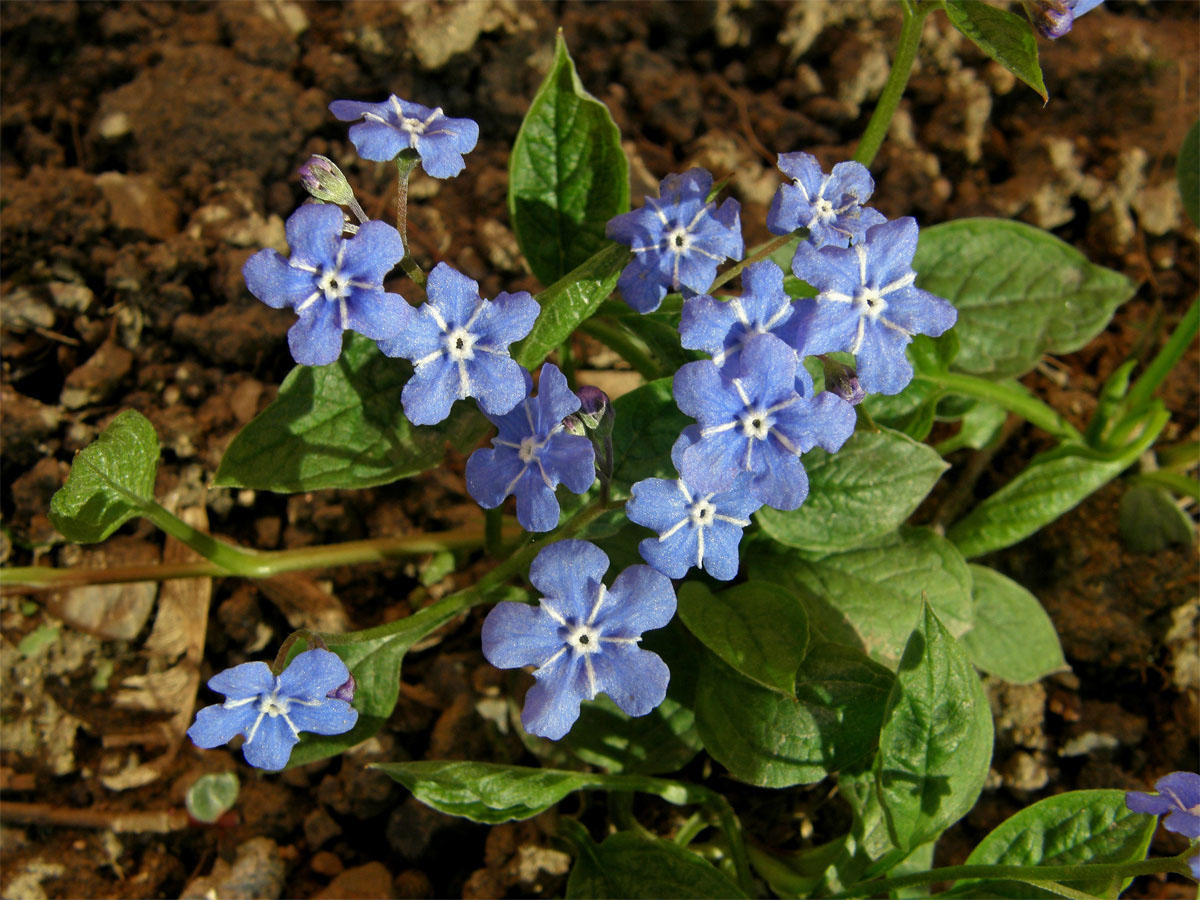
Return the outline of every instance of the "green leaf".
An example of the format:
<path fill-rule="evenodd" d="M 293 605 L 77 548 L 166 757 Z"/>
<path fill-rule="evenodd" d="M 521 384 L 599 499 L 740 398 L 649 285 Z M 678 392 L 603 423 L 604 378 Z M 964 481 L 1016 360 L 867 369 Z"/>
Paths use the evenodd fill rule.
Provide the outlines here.
<path fill-rule="evenodd" d="M 614 449 L 614 494 L 618 497 L 627 496 L 629 488 L 633 483 L 649 477 L 676 478 L 676 473 L 670 458 L 670 451 L 683 429 L 693 422 L 675 406 L 672 391 L 672 378 L 667 377 L 646 384 L 614 400 L 615 423 L 612 437 Z"/>
<path fill-rule="evenodd" d="M 656 900 L 660 898 L 743 898 L 747 896 L 732 880 L 694 852 L 648 834 L 641 835 L 630 832 L 618 832 L 608 836 L 600 845 L 595 844 L 581 827 L 571 836 L 578 855 L 567 882 L 566 897 L 572 900 Z"/>
<path fill-rule="evenodd" d="M 675 805 L 701 802 L 709 795 L 701 789 L 678 782 L 635 775 L 610 775 L 467 761 L 435 761 L 380 763 L 374 766 L 405 786 L 421 802 L 441 812 L 491 824 L 530 818 L 552 807 L 572 792 L 585 789 L 639 791 L 654 794 Z"/>
<path fill-rule="evenodd" d="M 1037 457 L 1009 483 L 974 507 L 968 515 L 954 524 L 946 534 L 966 558 L 973 558 L 1011 545 L 1029 536 L 1076 506 L 1097 489 L 1115 477 L 1136 459 L 1125 455 L 1115 460 L 1101 460 L 1073 452 Z"/>
<path fill-rule="evenodd" d="M 1200 121 L 1196 121 L 1189 130 L 1181 146 L 1177 161 L 1177 180 L 1185 211 L 1194 224 L 1200 224 Z"/>
<path fill-rule="evenodd" d="M 850 647 L 823 642 L 812 644 L 797 675 L 795 700 L 746 680 L 710 653 L 704 653 L 696 693 L 695 708 L 698 730 L 709 754 L 728 769 L 734 777 L 755 786 L 778 788 L 813 783 L 869 755 L 877 738 L 887 696 L 893 681 L 891 673 Z"/>
<path fill-rule="evenodd" d="M 782 583 L 796 590 L 804 601 L 813 635 L 860 648 L 874 660 L 894 670 L 912 630 L 921 619 L 923 598 L 929 602 L 955 635 L 970 629 L 974 619 L 970 570 L 954 545 L 927 529 L 905 527 L 863 547 L 814 557 L 792 551 L 762 549 L 746 556 L 749 577 Z"/>
<path fill-rule="evenodd" d="M 205 774 L 201 776 L 188 788 L 185 798 L 185 804 L 189 814 L 198 821 L 210 824 L 216 823 L 236 802 L 240 787 L 237 775 L 233 772 Z"/>
<path fill-rule="evenodd" d="M 599 250 L 566 275 L 535 296 L 542 309 L 529 335 L 512 347 L 512 358 L 527 369 L 534 370 L 548 354 L 560 346 L 575 330 L 579 323 L 588 318 L 613 291 L 622 270 L 633 257 L 629 249 L 613 242 L 606 242 Z"/>
<path fill-rule="evenodd" d="M 1157 824 L 1157 817 L 1132 812 L 1125 806 L 1125 792 L 1118 790 L 1080 790 L 1051 796 L 1023 809 L 1000 824 L 981 841 L 967 859 L 965 865 L 1052 866 L 1134 862 L 1145 858 Z M 988 895 L 1015 898 L 1050 897 L 1055 896 L 1026 884 L 965 880 L 955 883 L 954 892 L 965 891 L 965 896 L 979 896 L 976 889 L 986 886 Z M 1105 878 L 1064 883 L 1070 888 L 1099 896 L 1110 895 L 1111 886 Z"/>
<path fill-rule="evenodd" d="M 1155 485 L 1137 484 L 1128 488 L 1121 498 L 1119 509 L 1119 532 L 1123 543 L 1134 552 L 1151 553 L 1160 551 L 1173 544 L 1190 545 L 1196 540 L 1195 528 L 1189 515 L 1177 506 L 1169 493 L 1164 489 Z"/>
<path fill-rule="evenodd" d="M 545 285 L 552 284 L 585 261 L 605 243 L 605 225 L 613 216 L 628 211 L 630 202 L 629 167 L 620 142 L 620 133 L 606 106 L 583 88 L 560 30 L 556 38 L 555 59 L 520 128 L 509 161 L 508 207 L 516 238 L 535 276 Z"/>
<path fill-rule="evenodd" d="M 53 525 L 68 539 L 80 543 L 102 541 L 152 502 L 159 451 L 159 444 L 152 425 L 143 415 L 133 410 L 120 412 L 97 439 L 76 454 L 68 479 L 50 500 L 49 517 Z"/>
<path fill-rule="evenodd" d="M 811 551 L 834 551 L 862 545 L 892 531 L 909 518 L 948 466 L 933 449 L 900 433 L 886 429 L 878 432 L 857 431 L 835 455 L 816 448 L 804 460 L 810 483 L 809 497 L 799 509 L 787 512 L 764 507 L 755 516 L 765 532 L 780 543 Z"/>
<path fill-rule="evenodd" d="M 962 415 L 960 428 L 958 433 L 936 445 L 937 452 L 943 456 L 963 448 L 981 449 L 991 443 L 999 433 L 1007 418 L 1007 411 L 999 405 L 989 401 L 978 400 L 971 404 Z"/>
<path fill-rule="evenodd" d="M 1132 296 L 1136 287 L 1121 274 L 1090 263 L 1081 253 L 1048 233 L 1023 223 L 1003 219 L 969 218 L 922 229 L 914 262 L 918 286 L 954 303 L 959 315 L 954 331 L 961 346 L 952 368 L 994 379 L 1020 375 L 1032 368 L 1044 352 L 1069 353 L 1085 345 L 1104 329 L 1116 308 Z"/>
<path fill-rule="evenodd" d="M 678 591 L 678 614 L 690 631 L 717 656 L 749 680 L 790 697 L 794 696 L 796 673 L 806 653 L 808 642 L 808 624 L 804 609 L 785 588 L 756 580 L 714 594 L 700 582 L 685 582 Z"/>
<path fill-rule="evenodd" d="M 1016 582 L 988 567 L 972 564 L 970 568 L 974 584 L 975 618 L 974 626 L 959 638 L 973 664 L 986 672 L 1014 683 L 1029 684 L 1051 673 L 1069 670 L 1054 625 L 1036 597 Z"/>
<path fill-rule="evenodd" d="M 987 778 L 993 745 L 993 728 L 990 708 L 980 680 L 966 654 L 926 604 L 922 620 L 906 646 L 886 710 L 875 766 L 876 782 L 892 839 L 898 847 L 908 850 L 934 839 L 973 807 Z"/>
<path fill-rule="evenodd" d="M 335 488 L 362 488 L 385 484 L 432 468 L 442 463 L 447 442 L 462 452 L 475 446 L 490 427 L 473 403 L 458 402 L 447 421 L 435 426 L 412 426 L 403 415 L 400 395 L 412 368 L 404 361 L 386 357 L 370 339 L 349 332 L 340 359 L 324 367 L 296 366 L 286 377 L 275 400 L 237 435 L 222 458 L 214 484 L 286 493 Z"/>
<path fill-rule="evenodd" d="M 1027 20 L 1008 11 L 994 7 L 978 0 L 946 0 L 945 8 L 948 18 L 955 28 L 977 45 L 985 54 L 1011 72 L 1033 89 L 1047 102 L 1048 97 L 1038 59 L 1037 43 Z"/>

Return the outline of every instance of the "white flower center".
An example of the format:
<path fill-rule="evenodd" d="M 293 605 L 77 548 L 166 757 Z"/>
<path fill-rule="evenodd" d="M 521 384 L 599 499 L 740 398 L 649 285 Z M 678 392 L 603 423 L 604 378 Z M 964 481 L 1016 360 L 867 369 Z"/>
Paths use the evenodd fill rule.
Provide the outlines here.
<path fill-rule="evenodd" d="M 317 283 L 318 290 L 322 293 L 325 299 L 330 301 L 344 299 L 349 295 L 350 291 L 349 279 L 343 276 L 338 268 L 327 268 L 322 271 Z"/>
<path fill-rule="evenodd" d="M 813 203 L 812 206 L 816 218 L 821 221 L 828 221 L 833 220 L 836 216 L 833 205 L 829 200 L 819 196 Z"/>
<path fill-rule="evenodd" d="M 260 695 L 259 712 L 268 715 L 273 718 L 280 715 L 284 715 L 286 719 L 290 706 L 289 701 L 285 698 L 279 698 L 277 692 L 273 692 L 270 694 L 264 694 Z"/>
<path fill-rule="evenodd" d="M 599 630 L 584 624 L 578 624 L 566 635 L 566 643 L 577 652 L 587 654 L 601 652 L 601 634 Z"/>
<path fill-rule="evenodd" d="M 741 422 L 743 434 L 753 439 L 765 440 L 770 431 L 771 423 L 766 411 L 757 409 L 747 411 L 742 417 Z"/>
<path fill-rule="evenodd" d="M 688 512 L 689 518 L 693 526 L 700 528 L 707 526 L 711 526 L 715 516 L 716 508 L 706 497 L 699 499 L 689 507 Z"/>
<path fill-rule="evenodd" d="M 522 439 L 518 452 L 519 459 L 524 463 L 528 464 L 536 458 L 537 452 L 541 449 L 541 445 L 534 434 Z"/>
<path fill-rule="evenodd" d="M 689 251 L 693 239 L 692 236 L 684 226 L 678 226 L 667 234 L 667 249 L 677 254 L 683 254 Z"/>
<path fill-rule="evenodd" d="M 887 308 L 888 304 L 878 289 L 863 286 L 855 298 L 855 303 L 860 313 L 876 320 Z"/>
<path fill-rule="evenodd" d="M 400 127 L 411 134 L 415 134 L 419 135 L 424 133 L 426 125 L 419 119 L 406 117 L 401 119 Z"/>
<path fill-rule="evenodd" d="M 474 359 L 473 347 L 478 337 L 460 326 L 445 336 L 445 344 L 449 358 L 457 362 Z"/>

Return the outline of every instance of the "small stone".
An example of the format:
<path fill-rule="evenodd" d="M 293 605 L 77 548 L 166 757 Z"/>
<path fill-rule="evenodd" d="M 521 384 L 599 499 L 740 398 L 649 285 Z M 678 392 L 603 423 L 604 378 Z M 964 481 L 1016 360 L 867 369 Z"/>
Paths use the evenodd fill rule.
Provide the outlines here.
<path fill-rule="evenodd" d="M 134 358 L 131 352 L 108 340 L 84 363 L 67 376 L 60 397 L 61 404 L 69 409 L 77 409 L 103 401 L 112 394 L 132 368 Z"/>
<path fill-rule="evenodd" d="M 239 424 L 246 424 L 257 415 L 259 402 L 264 390 L 263 383 L 252 378 L 248 378 L 236 386 L 229 400 L 231 409 Z"/>
<path fill-rule="evenodd" d="M 85 313 L 92 307 L 95 301 L 94 292 L 84 284 L 67 282 L 53 282 L 48 285 L 51 300 L 56 307 L 78 313 Z"/>
<path fill-rule="evenodd" d="M 327 851 L 320 851 L 313 856 L 310 865 L 313 871 L 319 874 L 331 877 L 337 875 L 343 871 L 344 867 L 339 857 L 332 853 Z"/>
<path fill-rule="evenodd" d="M 392 900 L 396 897 L 390 872 L 380 862 L 372 862 L 346 870 L 340 874 L 324 889 L 315 895 L 318 900 Z"/>
<path fill-rule="evenodd" d="M 6 385 L 0 387 L 0 410 L 2 426 L 0 430 L 0 446 L 5 459 L 23 463 L 32 462 L 44 454 L 39 445 L 56 432 L 62 420 L 62 415 L 57 407 L 53 407 L 13 390 Z"/>
<path fill-rule="evenodd" d="M 306 816 L 304 823 L 305 837 L 310 849 L 317 849 L 330 840 L 342 833 L 342 828 L 324 808 L 319 807 Z"/>
<path fill-rule="evenodd" d="M 96 183 L 109 206 L 109 213 L 112 224 L 119 229 L 140 232 L 148 237 L 160 240 L 166 240 L 178 232 L 179 211 L 176 205 L 150 175 L 127 175 L 117 172 L 105 172 L 97 176 Z"/>
<path fill-rule="evenodd" d="M 130 133 L 132 129 L 129 117 L 125 112 L 118 111 L 104 116 L 97 125 L 97 132 L 102 139 L 109 140 L 116 140 Z"/>
<path fill-rule="evenodd" d="M 55 323 L 55 313 L 50 304 L 28 288 L 18 288 L 0 298 L 0 323 L 14 332 L 23 332 L 38 328 L 52 328 Z"/>
<path fill-rule="evenodd" d="M 394 880 L 394 886 L 397 898 L 401 900 L 420 900 L 420 898 L 430 898 L 435 896 L 433 886 L 428 876 L 422 871 L 415 869 L 409 869 L 398 874 Z"/>

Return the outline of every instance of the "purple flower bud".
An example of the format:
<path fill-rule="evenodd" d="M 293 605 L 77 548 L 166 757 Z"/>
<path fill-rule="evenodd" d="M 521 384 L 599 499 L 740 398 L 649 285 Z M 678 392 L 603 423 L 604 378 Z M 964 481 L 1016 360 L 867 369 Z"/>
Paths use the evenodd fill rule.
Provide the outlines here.
<path fill-rule="evenodd" d="M 562 424 L 565 431 L 570 434 L 580 436 L 586 436 L 587 430 L 586 426 L 578 414 L 572 414 L 563 419 Z"/>
<path fill-rule="evenodd" d="M 338 204 L 351 204 L 354 200 L 353 191 L 340 169 L 330 160 L 324 156 L 314 155 L 298 170 L 302 184 L 306 191 L 316 199 L 326 202 Z"/>
<path fill-rule="evenodd" d="M 1069 32 L 1073 24 L 1074 16 L 1072 9 L 1064 0 L 1031 0 L 1026 7 L 1029 17 L 1037 30 L 1042 36 L 1052 40 L 1060 38 Z"/>
<path fill-rule="evenodd" d="M 348 703 L 352 703 L 356 689 L 356 682 L 352 673 L 343 684 L 327 693 L 326 697 L 345 701 Z"/>
<path fill-rule="evenodd" d="M 605 392 L 597 387 L 590 385 L 582 385 L 576 393 L 580 401 L 580 408 L 577 414 L 585 427 L 590 430 L 599 431 L 603 434 L 611 431 L 614 415 L 611 400 Z"/>
<path fill-rule="evenodd" d="M 820 356 L 825 374 L 825 389 L 840 397 L 853 406 L 862 402 L 866 395 L 866 391 L 861 387 L 856 372 L 851 368 L 837 361 L 824 356 Z"/>

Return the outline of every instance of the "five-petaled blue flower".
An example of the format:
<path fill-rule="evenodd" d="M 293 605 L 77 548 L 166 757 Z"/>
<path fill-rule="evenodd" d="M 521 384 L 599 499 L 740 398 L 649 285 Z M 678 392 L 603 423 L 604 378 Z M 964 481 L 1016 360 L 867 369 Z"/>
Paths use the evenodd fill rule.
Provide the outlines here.
<path fill-rule="evenodd" d="M 1126 805 L 1131 811 L 1158 816 L 1167 814 L 1162 823 L 1166 830 L 1181 834 L 1194 841 L 1200 838 L 1200 775 L 1194 773 L 1177 771 L 1160 778 L 1155 784 L 1156 795 L 1142 792 L 1126 792 Z M 1188 859 L 1193 876 L 1200 880 L 1200 852 Z"/>
<path fill-rule="evenodd" d="M 668 290 L 701 293 L 707 291 L 715 277 L 718 265 L 727 258 L 739 258 L 745 249 L 740 227 L 740 204 L 730 197 L 719 208 L 707 199 L 713 184 L 712 174 L 701 168 L 694 168 L 685 173 L 668 175 L 661 183 L 659 200 L 646 197 L 643 208 L 616 216 L 607 223 L 606 234 L 610 239 L 630 247 L 636 255 L 618 279 L 618 286 L 626 302 L 638 312 L 647 313 L 657 309 Z"/>
<path fill-rule="evenodd" d="M 680 472 L 690 487 L 705 494 L 733 489 L 739 473 L 748 472 L 753 475 L 748 487 L 751 494 L 768 506 L 783 510 L 797 509 L 808 495 L 808 479 L 799 456 L 818 445 L 834 453 L 853 432 L 856 420 L 854 409 L 843 399 L 825 391 L 812 398 L 797 393 L 797 369 L 800 365 L 796 353 L 779 338 L 766 334 L 754 337 L 741 351 L 738 374 L 731 378 L 724 377 L 713 362 L 706 360 L 685 364 L 674 376 L 674 397 L 680 410 L 698 420 L 699 440 L 683 451 Z"/>
<path fill-rule="evenodd" d="M 560 510 L 554 491 L 560 481 L 573 493 L 584 494 L 595 481 L 595 452 L 591 441 L 585 436 L 568 434 L 562 421 L 580 408 L 580 400 L 569 388 L 565 376 L 551 363 L 542 366 L 538 395 L 526 399 L 505 415 L 487 417 L 499 428 L 491 449 L 481 448 L 472 454 L 466 465 L 467 492 L 484 508 L 495 508 L 509 495 L 516 495 L 518 522 L 529 532 L 543 532 L 557 527 Z"/>
<path fill-rule="evenodd" d="M 402 392 L 401 400 L 407 418 L 415 425 L 431 425 L 446 419 L 455 400 L 474 396 L 486 414 L 503 416 L 526 397 L 526 371 L 510 358 L 508 345 L 528 335 L 541 309 L 529 292 L 500 293 L 493 302 L 480 298 L 478 283 L 441 262 L 428 274 L 426 303 L 418 309 L 413 324 L 392 339 L 378 343 L 386 355 L 408 358 L 415 365 L 414 373 Z"/>
<path fill-rule="evenodd" d="M 226 743 L 239 734 L 245 737 L 243 753 L 249 765 L 268 770 L 284 769 L 302 730 L 325 735 L 343 734 L 355 726 L 359 714 L 349 703 L 330 694 L 343 687 L 349 679 L 348 666 L 335 654 L 323 649 L 313 649 L 298 654 L 281 674 L 276 677 L 264 661 L 243 663 L 216 675 L 208 681 L 208 688 L 227 697 L 225 702 L 200 709 L 187 733 L 197 747 L 211 749 Z"/>
<path fill-rule="evenodd" d="M 914 218 L 906 217 L 869 228 L 865 239 L 847 249 L 826 246 L 820 250 L 801 242 L 793 261 L 793 272 L 820 292 L 816 298 L 799 300 L 789 329 L 794 329 L 794 347 L 801 356 L 843 351 L 855 355 L 860 384 L 868 393 L 897 394 L 906 387 L 914 373 L 904 351 L 916 332 L 937 337 L 954 325 L 958 313 L 948 301 L 916 287 L 912 262 L 917 245 L 918 227 Z"/>
<path fill-rule="evenodd" d="M 263 249 L 251 257 L 243 266 L 243 277 L 251 293 L 272 308 L 293 307 L 300 319 L 288 331 L 289 348 L 297 364 L 319 366 L 334 362 L 341 353 L 343 330 L 354 330 L 374 340 L 391 338 L 410 325 L 416 313 L 401 295 L 383 292 L 382 280 L 404 255 L 403 243 L 396 229 L 381 221 L 365 222 L 349 240 L 342 237 L 344 219 L 342 210 L 334 205 L 303 205 L 287 220 L 286 233 L 291 255 L 288 260 L 272 249 Z"/>
<path fill-rule="evenodd" d="M 706 294 L 685 300 L 679 329 L 682 347 L 708 352 L 723 371 L 736 371 L 737 361 L 742 348 L 753 336 L 773 332 L 787 321 L 793 313 L 793 303 L 784 290 L 784 274 L 773 261 L 766 260 L 749 265 L 742 274 L 744 294 L 721 302 Z"/>
<path fill-rule="evenodd" d="M 1075 20 L 1100 5 L 1103 0 L 1030 0 L 1025 7 L 1037 31 L 1043 36 L 1052 40 L 1060 38 L 1071 30 Z"/>
<path fill-rule="evenodd" d="M 767 227 L 773 234 L 788 234 L 802 227 L 808 228 L 811 246 L 820 247 L 828 244 L 843 247 L 862 238 L 868 227 L 885 222 L 886 218 L 876 210 L 863 206 L 873 193 L 874 183 L 867 167 L 852 161 L 837 163 L 829 175 L 825 175 L 816 157 L 804 152 L 778 154 L 778 168 L 793 179 L 793 183 L 781 185 L 774 196 L 767 218 Z"/>
<path fill-rule="evenodd" d="M 419 154 L 422 167 L 429 176 L 447 178 L 457 175 L 466 166 L 462 155 L 469 152 L 476 146 L 479 131 L 478 124 L 471 119 L 446 117 L 441 108 L 433 109 L 392 96 L 380 103 L 339 100 L 330 104 L 329 109 L 336 118 L 342 121 L 361 121 L 349 129 L 349 137 L 363 159 L 375 161 L 392 161 L 401 151 L 411 148 Z"/>
<path fill-rule="evenodd" d="M 744 473 L 739 476 L 730 490 L 717 493 L 697 491 L 684 478 L 674 479 L 651 478 L 634 483 L 625 511 L 629 520 L 658 532 L 658 537 L 642 540 L 639 545 L 641 556 L 654 568 L 670 578 L 682 578 L 692 566 L 702 567 L 714 578 L 727 581 L 736 577 L 738 569 L 738 549 L 743 529 L 750 524 L 749 516 L 764 504 L 749 492 L 751 475 Z M 684 451 L 699 439 L 698 429 L 694 426 L 685 429 L 672 448 L 671 457 L 677 470 L 681 470 Z"/>
<path fill-rule="evenodd" d="M 667 626 L 677 607 L 671 580 L 647 565 L 627 567 L 607 589 L 601 580 L 610 565 L 607 555 L 592 543 L 565 539 L 542 549 L 531 565 L 529 579 L 544 596 L 538 607 L 510 601 L 499 603 L 488 615 L 482 630 L 483 655 L 497 668 L 537 667 L 533 674 L 537 682 L 526 695 L 521 717 L 526 732 L 557 740 L 566 734 L 579 716 L 581 702 L 605 692 L 627 715 L 646 715 L 663 701 L 671 673 L 658 654 L 637 647 L 643 632 Z"/>

